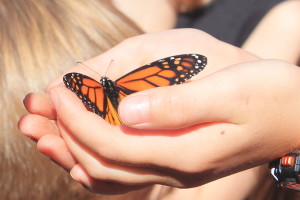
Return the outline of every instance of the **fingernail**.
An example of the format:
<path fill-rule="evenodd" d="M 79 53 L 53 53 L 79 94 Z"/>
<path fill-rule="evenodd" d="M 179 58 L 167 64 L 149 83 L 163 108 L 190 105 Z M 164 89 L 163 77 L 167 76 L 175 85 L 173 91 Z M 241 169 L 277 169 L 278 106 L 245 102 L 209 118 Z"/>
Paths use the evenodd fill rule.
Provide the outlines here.
<path fill-rule="evenodd" d="M 33 93 L 30 93 L 26 95 L 23 100 L 23 103 L 25 106 L 26 102 L 31 95 Z"/>
<path fill-rule="evenodd" d="M 70 176 L 76 181 L 82 184 L 86 184 L 90 181 L 88 181 L 88 176 L 87 178 L 86 174 L 82 168 L 83 167 L 81 167 L 77 164 L 71 169 L 70 174 Z"/>
<path fill-rule="evenodd" d="M 148 121 L 149 117 L 149 111 L 150 109 L 149 100 L 148 96 L 144 95 L 133 95 L 135 96 L 130 96 L 123 100 L 120 105 L 119 113 L 122 120 L 126 125 L 135 125 L 142 124 Z"/>

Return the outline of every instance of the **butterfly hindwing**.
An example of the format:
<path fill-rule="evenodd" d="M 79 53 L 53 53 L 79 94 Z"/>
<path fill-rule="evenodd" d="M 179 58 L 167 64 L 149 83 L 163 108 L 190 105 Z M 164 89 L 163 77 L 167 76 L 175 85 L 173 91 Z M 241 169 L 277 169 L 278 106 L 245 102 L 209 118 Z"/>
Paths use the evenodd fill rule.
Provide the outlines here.
<path fill-rule="evenodd" d="M 116 80 L 116 85 L 126 94 L 130 94 L 139 91 L 156 87 L 167 86 L 178 84 L 182 83 L 189 79 L 203 70 L 207 62 L 206 57 L 198 54 L 184 54 L 182 55 L 172 56 L 153 62 L 149 64 L 136 69 L 129 73 Z"/>
<path fill-rule="evenodd" d="M 117 111 L 113 105 L 109 98 L 107 98 L 108 102 L 108 104 L 106 112 L 107 113 L 105 119 L 105 120 L 114 125 L 121 125 L 123 124 L 117 112 Z"/>

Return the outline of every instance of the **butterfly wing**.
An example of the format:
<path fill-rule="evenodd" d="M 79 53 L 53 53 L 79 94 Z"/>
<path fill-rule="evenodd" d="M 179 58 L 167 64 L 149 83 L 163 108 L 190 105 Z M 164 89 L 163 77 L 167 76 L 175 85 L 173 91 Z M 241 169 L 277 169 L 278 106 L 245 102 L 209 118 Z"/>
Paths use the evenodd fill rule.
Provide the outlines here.
<path fill-rule="evenodd" d="M 64 76 L 63 80 L 66 87 L 73 91 L 81 100 L 81 101 L 95 113 L 103 118 L 112 124 L 116 125 L 120 125 L 121 121 L 115 109 L 111 102 L 108 98 L 103 87 L 100 83 L 93 79 L 85 75 L 78 73 L 69 73 Z"/>
<path fill-rule="evenodd" d="M 107 98 L 107 102 L 108 102 L 106 111 L 106 115 L 104 119 L 110 123 L 110 124 L 115 125 L 121 125 L 123 124 L 118 114 L 116 109 L 115 108 L 115 107 L 109 98 Z"/>
<path fill-rule="evenodd" d="M 95 113 L 99 115 L 113 125 L 121 125 L 122 123 L 117 112 L 118 104 L 123 98 L 132 93 L 152 88 L 163 86 L 168 86 L 182 83 L 199 73 L 206 65 L 207 61 L 206 57 L 198 54 L 185 54 L 181 55 L 164 58 L 141 67 L 117 79 L 115 83 L 110 82 L 114 86 L 106 89 L 98 82 L 85 75 L 77 73 L 70 73 L 65 75 L 63 79 L 66 86 L 74 92 L 81 100 L 88 107 Z M 115 100 L 115 93 L 119 99 Z"/>
<path fill-rule="evenodd" d="M 147 65 L 141 67 L 127 74 L 116 80 L 116 84 L 120 91 L 119 95 L 121 99 L 130 94 L 136 92 L 152 88 L 164 86 L 168 86 L 182 83 L 189 79 L 193 76 L 199 73 L 206 65 L 207 61 L 206 57 L 198 54 L 185 54 L 181 55 L 173 56 L 158 60 Z"/>

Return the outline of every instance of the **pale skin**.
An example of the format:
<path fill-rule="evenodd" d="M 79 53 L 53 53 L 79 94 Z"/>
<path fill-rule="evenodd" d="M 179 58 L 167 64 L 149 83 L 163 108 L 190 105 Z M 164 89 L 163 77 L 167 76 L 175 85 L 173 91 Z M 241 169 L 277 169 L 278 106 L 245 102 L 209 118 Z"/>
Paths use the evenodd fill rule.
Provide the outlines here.
<path fill-rule="evenodd" d="M 300 96 L 298 92 L 300 88 L 300 69 L 296 66 L 282 61 L 270 60 L 261 60 L 257 57 L 240 49 L 224 43 L 200 31 L 185 29 L 143 35 L 129 39 L 105 53 L 84 63 L 103 75 L 111 59 L 115 60 L 109 76 L 114 79 L 137 67 L 166 56 L 190 52 L 200 53 L 208 57 L 208 67 L 188 83 L 170 87 L 157 88 L 134 94 L 122 101 L 119 112 L 123 121 L 133 128 L 112 126 L 96 115 L 86 110 L 80 100 L 70 91 L 63 86 L 61 76 L 48 85 L 48 94 L 31 94 L 25 98 L 24 103 L 30 114 L 24 116 L 19 123 L 19 129 L 27 136 L 38 141 L 38 149 L 70 172 L 74 179 L 93 192 L 112 194 L 127 192 L 154 183 L 186 188 L 197 186 L 242 170 L 257 166 L 298 148 L 300 144 L 300 126 L 298 122 L 300 117 Z M 85 73 L 99 80 L 95 73 L 78 65 L 69 70 Z M 134 59 L 128 55 L 128 51 L 135 55 Z M 142 102 L 144 106 L 131 106 Z M 186 40 L 187 36 L 194 40 Z M 181 43 L 176 41 L 186 41 Z"/>
<path fill-rule="evenodd" d="M 258 55 L 263 58 L 279 59 L 287 61 L 299 65 L 300 59 L 300 17 L 300 0 L 290 0 L 279 4 L 272 9 L 267 14 L 258 25 L 252 33 L 248 38 L 242 47 L 243 49 Z"/>
<path fill-rule="evenodd" d="M 112 0 L 113 4 L 122 12 L 129 18 L 135 22 L 143 31 L 148 32 L 154 32 L 169 29 L 175 26 L 176 20 L 176 9 L 174 4 L 172 0 L 150 0 L 152 1 L 144 0 Z"/>

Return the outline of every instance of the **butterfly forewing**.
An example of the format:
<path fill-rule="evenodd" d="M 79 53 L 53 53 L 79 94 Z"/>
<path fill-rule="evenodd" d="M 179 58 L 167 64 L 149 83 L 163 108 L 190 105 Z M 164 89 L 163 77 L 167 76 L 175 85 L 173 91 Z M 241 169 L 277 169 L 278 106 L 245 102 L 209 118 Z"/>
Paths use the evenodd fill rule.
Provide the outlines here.
<path fill-rule="evenodd" d="M 206 57 L 198 54 L 184 54 L 182 55 L 174 56 L 165 58 L 151 63 L 147 65 L 141 67 L 127 74 L 116 80 L 116 84 L 124 93 L 129 94 L 139 91 L 156 87 L 164 86 L 168 86 L 182 83 L 189 79 L 203 70 L 207 62 Z"/>

